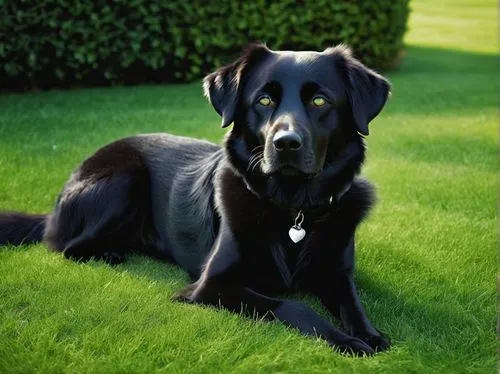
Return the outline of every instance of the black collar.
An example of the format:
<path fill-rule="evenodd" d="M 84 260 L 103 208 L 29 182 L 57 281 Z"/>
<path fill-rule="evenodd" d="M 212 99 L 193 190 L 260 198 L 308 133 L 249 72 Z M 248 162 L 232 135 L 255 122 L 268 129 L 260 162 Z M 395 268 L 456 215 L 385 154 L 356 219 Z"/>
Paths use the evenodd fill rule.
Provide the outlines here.
<path fill-rule="evenodd" d="M 308 212 L 312 210 L 314 211 L 318 210 L 319 211 L 328 211 L 335 207 L 339 202 L 344 195 L 349 191 L 352 185 L 352 182 L 350 182 L 345 185 L 343 189 L 341 189 L 339 193 L 335 195 L 331 195 L 328 201 L 328 205 L 321 206 L 316 208 L 302 210 Z M 259 198 L 261 198 L 257 192 L 253 190 L 244 177 L 243 179 L 247 189 L 253 194 Z M 292 215 L 296 215 L 302 209 L 298 208 L 299 209 L 289 209 Z"/>

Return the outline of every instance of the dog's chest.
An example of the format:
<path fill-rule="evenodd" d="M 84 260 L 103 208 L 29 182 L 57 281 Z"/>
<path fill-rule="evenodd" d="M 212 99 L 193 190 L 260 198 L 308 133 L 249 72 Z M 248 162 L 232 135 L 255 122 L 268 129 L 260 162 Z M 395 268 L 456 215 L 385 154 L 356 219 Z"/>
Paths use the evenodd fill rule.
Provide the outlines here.
<path fill-rule="evenodd" d="M 308 263 L 309 255 L 307 248 L 306 240 L 295 243 L 286 235 L 282 235 L 284 236 L 277 242 L 271 246 L 271 251 L 276 268 L 284 283 L 287 289 L 291 289 L 295 286 L 301 271 Z"/>

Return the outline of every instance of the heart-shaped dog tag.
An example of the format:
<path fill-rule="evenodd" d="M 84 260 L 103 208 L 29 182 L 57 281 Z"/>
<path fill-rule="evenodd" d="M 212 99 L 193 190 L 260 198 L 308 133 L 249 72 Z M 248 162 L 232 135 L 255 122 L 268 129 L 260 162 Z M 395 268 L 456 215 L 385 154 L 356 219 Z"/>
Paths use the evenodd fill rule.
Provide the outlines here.
<path fill-rule="evenodd" d="M 306 232 L 302 227 L 298 226 L 292 226 L 289 231 L 289 236 L 294 243 L 297 243 L 302 240 L 305 236 Z"/>

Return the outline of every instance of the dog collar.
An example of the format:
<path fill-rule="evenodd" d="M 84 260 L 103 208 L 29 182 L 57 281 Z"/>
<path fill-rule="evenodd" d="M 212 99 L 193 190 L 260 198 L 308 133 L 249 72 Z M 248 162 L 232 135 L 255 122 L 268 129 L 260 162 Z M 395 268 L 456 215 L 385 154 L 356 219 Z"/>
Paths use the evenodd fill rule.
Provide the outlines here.
<path fill-rule="evenodd" d="M 352 183 L 347 183 L 341 191 L 336 195 L 331 195 L 328 201 L 329 201 L 329 205 L 332 206 L 336 205 L 344 195 L 344 194 L 348 192 L 352 185 Z M 258 193 L 252 189 L 248 182 L 243 177 L 247 190 L 258 197 L 260 197 Z"/>
<path fill-rule="evenodd" d="M 294 243 L 298 243 L 305 237 L 306 233 L 305 229 L 301 226 L 305 218 L 303 210 L 299 209 L 298 211 L 294 210 L 296 214 L 294 221 L 294 225 L 290 228 L 288 233 L 290 238 Z M 331 195 L 329 199 L 329 206 L 335 206 L 346 193 L 351 189 L 352 183 L 347 183 L 344 187 L 339 193 L 335 195 Z M 254 195 L 259 196 L 250 186 L 244 178 L 244 180 L 247 190 L 254 194 Z"/>

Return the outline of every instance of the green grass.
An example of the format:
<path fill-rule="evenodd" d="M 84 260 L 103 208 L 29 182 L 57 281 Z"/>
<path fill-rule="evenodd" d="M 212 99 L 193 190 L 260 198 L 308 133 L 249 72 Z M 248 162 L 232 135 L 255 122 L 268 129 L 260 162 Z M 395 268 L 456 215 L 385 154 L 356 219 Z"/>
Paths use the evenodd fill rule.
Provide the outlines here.
<path fill-rule="evenodd" d="M 498 62 L 496 39 L 496 4 L 492 1 L 413 1 L 407 52 L 398 71 L 389 73 L 394 93 L 384 113 L 372 124 L 369 141 L 369 160 L 363 172 L 378 185 L 379 205 L 358 233 L 357 276 L 363 302 L 373 323 L 393 338 L 393 350 L 364 360 L 335 354 L 322 342 L 307 338 L 279 324 L 254 321 L 223 311 L 171 303 L 169 297 L 187 283 L 187 276 L 177 268 L 136 256 L 125 264 L 113 268 L 97 262 L 79 264 L 64 260 L 59 254 L 49 253 L 43 245 L 0 250 L 0 372 L 39 372 L 300 372 L 391 372 L 482 372 L 495 372 L 495 284 L 497 136 Z M 202 97 L 199 84 L 172 86 L 134 87 L 1 95 L 0 102 L 0 208 L 36 212 L 48 212 L 69 173 L 98 147 L 116 138 L 141 132 L 166 131 L 219 141 L 223 134 L 218 117 Z M 316 300 L 306 299 L 323 314 Z"/>

